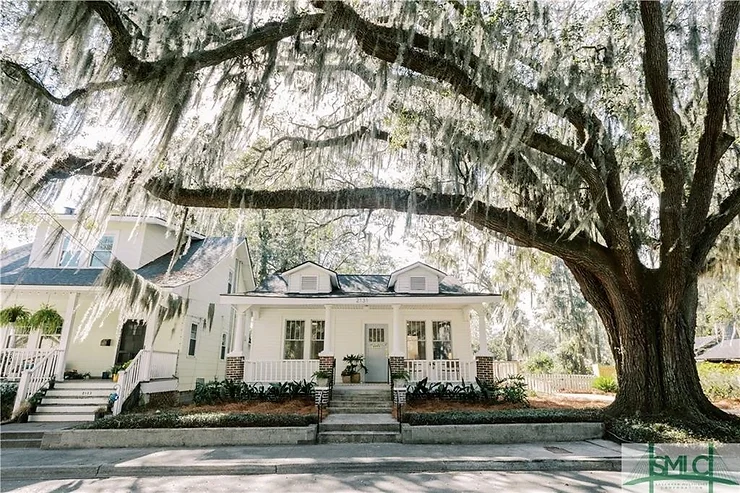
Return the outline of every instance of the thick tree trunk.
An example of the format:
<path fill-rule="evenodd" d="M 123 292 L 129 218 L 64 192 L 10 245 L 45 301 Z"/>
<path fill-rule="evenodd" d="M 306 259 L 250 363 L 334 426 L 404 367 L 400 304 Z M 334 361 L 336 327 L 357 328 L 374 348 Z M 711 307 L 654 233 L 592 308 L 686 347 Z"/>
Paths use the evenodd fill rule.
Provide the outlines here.
<path fill-rule="evenodd" d="M 690 279 L 679 302 L 680 310 L 666 311 L 664 278 L 656 271 L 644 270 L 639 280 L 620 278 L 605 282 L 608 276 L 595 275 L 573 266 L 569 266 L 587 299 L 596 309 L 605 325 L 616 366 L 619 389 L 615 401 L 607 410 L 609 414 L 620 416 L 673 416 L 692 421 L 702 421 L 708 419 L 738 419 L 715 407 L 705 396 L 700 385 L 693 349 L 697 305 L 696 276 Z M 629 286 L 637 286 L 636 291 Z"/>

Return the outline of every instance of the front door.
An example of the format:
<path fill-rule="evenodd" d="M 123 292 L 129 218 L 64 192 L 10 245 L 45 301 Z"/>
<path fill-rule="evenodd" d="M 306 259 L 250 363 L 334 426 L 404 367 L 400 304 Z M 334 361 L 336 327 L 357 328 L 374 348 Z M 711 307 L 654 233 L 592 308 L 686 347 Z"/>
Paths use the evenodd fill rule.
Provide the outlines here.
<path fill-rule="evenodd" d="M 388 362 L 388 326 L 384 324 L 365 324 L 365 360 L 368 371 L 365 377 L 365 382 L 388 382 Z"/>
<path fill-rule="evenodd" d="M 144 346 L 146 325 L 143 321 L 135 320 L 129 320 L 124 323 L 121 333 L 120 342 L 116 358 L 115 364 L 121 364 L 133 359 Z"/>

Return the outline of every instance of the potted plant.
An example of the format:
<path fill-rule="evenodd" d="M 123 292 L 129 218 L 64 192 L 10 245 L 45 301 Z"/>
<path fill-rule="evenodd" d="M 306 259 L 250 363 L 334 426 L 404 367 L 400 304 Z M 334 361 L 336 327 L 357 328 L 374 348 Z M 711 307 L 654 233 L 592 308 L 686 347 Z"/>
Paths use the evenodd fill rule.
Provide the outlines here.
<path fill-rule="evenodd" d="M 113 382 L 117 382 L 119 377 L 119 372 L 127 369 L 132 362 L 134 360 L 129 360 L 123 363 L 119 364 L 114 364 L 110 371 L 111 373 Z"/>
<path fill-rule="evenodd" d="M 368 369 L 364 364 L 364 356 L 351 354 L 344 357 L 343 361 L 347 363 L 346 368 L 341 372 L 343 383 L 360 383 L 361 379 L 360 369 L 367 373 Z"/>
<path fill-rule="evenodd" d="M 21 305 L 13 305 L 0 310 L 0 326 L 6 326 L 8 325 L 21 327 L 26 325 L 30 316 L 30 312 Z"/>
<path fill-rule="evenodd" d="M 43 304 L 37 311 L 32 314 L 28 320 L 28 328 L 38 330 L 45 334 L 56 334 L 63 324 L 63 317 L 58 312 L 58 311 L 48 304 Z"/>
<path fill-rule="evenodd" d="M 331 372 L 327 370 L 318 370 L 312 375 L 316 380 L 316 387 L 327 387 L 329 380 L 331 377 Z"/>
<path fill-rule="evenodd" d="M 396 388 L 406 387 L 407 383 L 410 378 L 410 375 L 408 371 L 404 369 L 405 370 L 396 371 L 391 373 L 391 378 L 393 382 L 393 387 Z"/>

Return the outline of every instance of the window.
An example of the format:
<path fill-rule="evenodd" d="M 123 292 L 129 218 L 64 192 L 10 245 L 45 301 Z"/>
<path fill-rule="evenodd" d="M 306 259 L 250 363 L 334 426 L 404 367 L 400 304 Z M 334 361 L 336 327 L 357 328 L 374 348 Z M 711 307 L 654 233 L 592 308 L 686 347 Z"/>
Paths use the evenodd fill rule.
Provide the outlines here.
<path fill-rule="evenodd" d="M 234 275 L 233 271 L 230 270 L 228 274 L 227 285 L 227 294 L 228 294 L 232 293 L 233 289 L 233 279 Z"/>
<path fill-rule="evenodd" d="M 426 278 L 422 276 L 410 276 L 410 291 L 426 291 Z"/>
<path fill-rule="evenodd" d="M 318 276 L 301 276 L 301 284 L 300 291 L 318 291 Z"/>
<path fill-rule="evenodd" d="M 112 252 L 114 241 L 114 235 L 104 235 L 99 241 L 90 259 L 89 266 L 92 267 L 104 267 L 110 264 L 112 256 Z"/>
<path fill-rule="evenodd" d="M 305 321 L 301 320 L 286 320 L 284 352 L 284 359 L 303 359 L 304 349 L 304 341 Z"/>
<path fill-rule="evenodd" d="M 188 354 L 190 356 L 195 356 L 196 345 L 198 326 L 196 323 L 192 323 L 191 326 L 190 337 L 189 341 Z"/>
<path fill-rule="evenodd" d="M 311 323 L 311 338 L 310 359 L 319 359 L 319 353 L 324 350 L 325 328 L 325 321 L 321 320 L 313 320 Z"/>
<path fill-rule="evenodd" d="M 224 332 L 221 337 L 220 355 L 220 359 L 224 361 L 226 353 L 227 345 L 227 336 Z"/>
<path fill-rule="evenodd" d="M 385 331 L 383 327 L 369 327 L 368 330 L 368 342 L 373 343 L 381 343 L 385 342 L 384 335 L 385 335 Z"/>
<path fill-rule="evenodd" d="M 62 245 L 59 263 L 59 266 L 64 267 L 78 267 L 80 259 L 80 250 L 70 250 L 70 243 L 71 241 L 69 236 L 65 236 Z"/>
<path fill-rule="evenodd" d="M 425 330 L 426 326 L 424 321 L 407 321 L 407 359 L 415 360 L 422 359 L 426 359 L 426 335 Z"/>
<path fill-rule="evenodd" d="M 432 321 L 433 343 L 433 359 L 438 360 L 445 360 L 452 359 L 452 344 L 451 323 L 448 321 Z"/>

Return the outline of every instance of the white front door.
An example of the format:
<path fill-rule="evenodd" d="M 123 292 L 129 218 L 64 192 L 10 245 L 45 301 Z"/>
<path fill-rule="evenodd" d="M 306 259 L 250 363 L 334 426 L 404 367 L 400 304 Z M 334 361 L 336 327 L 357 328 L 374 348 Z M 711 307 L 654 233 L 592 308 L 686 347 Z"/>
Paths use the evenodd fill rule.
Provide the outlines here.
<path fill-rule="evenodd" d="M 387 368 L 388 362 L 388 326 L 385 324 L 365 324 L 365 360 L 368 371 L 365 377 L 365 382 L 388 382 Z"/>

